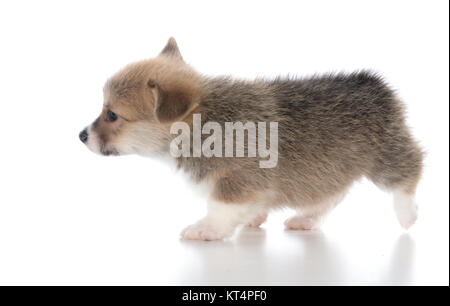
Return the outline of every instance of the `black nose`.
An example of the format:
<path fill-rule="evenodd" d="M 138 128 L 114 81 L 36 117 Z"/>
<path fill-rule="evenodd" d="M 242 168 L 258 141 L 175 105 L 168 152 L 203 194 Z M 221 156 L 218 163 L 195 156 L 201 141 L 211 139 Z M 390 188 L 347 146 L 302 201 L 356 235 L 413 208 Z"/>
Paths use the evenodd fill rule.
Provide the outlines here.
<path fill-rule="evenodd" d="M 84 143 L 86 143 L 88 139 L 88 134 L 87 129 L 85 129 L 81 131 L 79 135 L 79 139 Z"/>

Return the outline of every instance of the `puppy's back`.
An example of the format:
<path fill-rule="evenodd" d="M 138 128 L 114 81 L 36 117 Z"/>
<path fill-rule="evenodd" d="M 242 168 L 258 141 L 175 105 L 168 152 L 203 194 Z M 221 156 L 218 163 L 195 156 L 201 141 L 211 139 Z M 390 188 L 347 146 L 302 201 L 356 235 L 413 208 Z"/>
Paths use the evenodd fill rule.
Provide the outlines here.
<path fill-rule="evenodd" d="M 281 169 L 294 175 L 290 169 L 299 169 L 296 173 L 301 185 L 312 191 L 310 197 L 316 197 L 320 194 L 335 193 L 364 174 L 377 184 L 389 189 L 404 188 L 413 191 L 421 173 L 422 165 L 422 151 L 412 137 L 405 123 L 405 117 L 402 103 L 380 76 L 364 71 L 359 73 L 330 75 L 300 80 L 287 80 L 277 79 L 269 84 L 276 98 L 280 124 L 279 123 L 280 155 Z"/>

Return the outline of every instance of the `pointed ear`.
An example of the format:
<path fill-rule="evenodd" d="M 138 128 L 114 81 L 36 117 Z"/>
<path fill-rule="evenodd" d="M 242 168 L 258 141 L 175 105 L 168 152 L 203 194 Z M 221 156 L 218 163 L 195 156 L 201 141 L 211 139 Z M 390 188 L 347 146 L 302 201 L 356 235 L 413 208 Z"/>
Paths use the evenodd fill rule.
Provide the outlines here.
<path fill-rule="evenodd" d="M 152 91 L 156 101 L 155 110 L 154 110 L 157 120 L 161 123 L 173 122 L 177 120 L 182 118 L 188 111 L 192 105 L 192 97 L 181 89 L 177 89 L 165 90 L 160 88 L 154 81 L 151 80 L 147 82 L 149 87 Z"/>
<path fill-rule="evenodd" d="M 160 53 L 160 56 L 166 56 L 182 60 L 182 57 L 177 44 L 174 38 L 172 37 L 170 37 L 166 45 Z"/>

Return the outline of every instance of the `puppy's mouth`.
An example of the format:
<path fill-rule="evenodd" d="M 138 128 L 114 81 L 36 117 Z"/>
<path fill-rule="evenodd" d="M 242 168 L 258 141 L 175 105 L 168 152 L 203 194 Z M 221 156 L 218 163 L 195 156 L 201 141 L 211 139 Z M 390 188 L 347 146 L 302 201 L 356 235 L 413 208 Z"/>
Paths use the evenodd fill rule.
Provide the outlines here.
<path fill-rule="evenodd" d="M 108 149 L 102 148 L 100 151 L 102 155 L 109 156 L 118 156 L 121 154 L 115 149 Z"/>

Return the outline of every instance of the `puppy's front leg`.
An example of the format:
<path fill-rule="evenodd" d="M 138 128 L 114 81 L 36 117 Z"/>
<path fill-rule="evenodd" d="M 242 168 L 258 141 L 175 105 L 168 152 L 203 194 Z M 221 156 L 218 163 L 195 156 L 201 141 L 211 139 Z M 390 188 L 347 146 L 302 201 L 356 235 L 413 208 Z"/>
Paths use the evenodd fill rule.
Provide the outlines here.
<path fill-rule="evenodd" d="M 194 224 L 189 226 L 182 231 L 181 236 L 183 239 L 194 240 L 218 240 L 230 237 L 232 236 L 237 226 L 248 222 L 258 213 L 257 204 L 247 204 L 225 203 L 214 200 L 210 200 L 208 203 L 208 211 L 206 217 Z"/>

